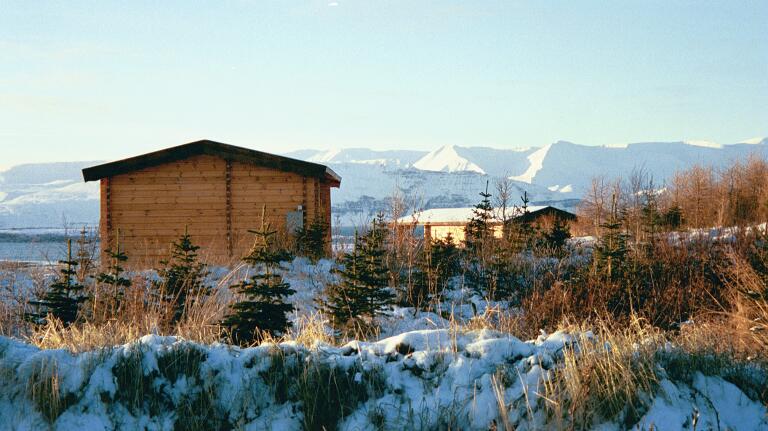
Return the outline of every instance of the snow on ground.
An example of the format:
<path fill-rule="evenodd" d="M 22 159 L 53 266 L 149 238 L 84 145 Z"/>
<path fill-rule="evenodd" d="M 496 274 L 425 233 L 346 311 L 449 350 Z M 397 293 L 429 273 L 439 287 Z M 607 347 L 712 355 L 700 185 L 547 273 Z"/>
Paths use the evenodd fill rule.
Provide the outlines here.
<path fill-rule="evenodd" d="M 310 423 L 317 426 L 336 421 L 340 430 L 381 429 L 454 429 L 483 430 L 506 423 L 519 430 L 552 428 L 556 423 L 544 407 L 542 382 L 562 363 L 561 349 L 579 337 L 561 331 L 525 342 L 499 332 L 487 330 L 463 332 L 438 329 L 406 332 L 377 342 L 352 342 L 340 348 L 322 344 L 311 349 L 292 343 L 244 348 L 215 344 L 207 347 L 172 337 L 146 336 L 135 343 L 101 351 L 74 355 L 62 350 L 42 350 L 9 338 L 0 339 L 0 430 L 47 429 L 51 421 L 54 429 L 68 430 L 137 429 L 158 430 L 171 428 L 180 421 L 198 421 L 209 428 L 270 429 L 297 430 Z M 767 408 L 746 396 L 739 388 L 719 377 L 696 373 L 690 384 L 663 379 L 654 394 L 647 394 L 648 408 L 635 423 L 625 424 L 616 419 L 603 421 L 595 429 L 676 430 L 691 429 L 692 415 L 696 416 L 698 429 L 768 430 Z M 56 393 L 59 408 L 55 410 L 49 394 Z M 321 386 L 331 382 L 340 386 L 329 390 Z"/>
<path fill-rule="evenodd" d="M 596 341 L 594 334 L 544 333 L 536 340 L 526 341 L 492 330 L 466 331 L 458 329 L 442 316 L 453 315 L 459 322 L 502 304 L 488 303 L 457 285 L 447 292 L 443 309 L 436 313 L 396 307 L 380 319 L 381 335 L 379 341 L 353 341 L 341 347 L 321 344 L 307 348 L 292 342 L 244 349 L 221 344 L 199 345 L 174 337 L 147 336 L 132 344 L 74 355 L 62 350 L 41 350 L 17 340 L 0 336 L 0 430 L 50 428 L 63 430 L 140 429 L 170 429 L 180 420 L 205 424 L 205 428 L 272 429 L 295 430 L 307 426 L 307 412 L 325 408 L 335 411 L 340 429 L 485 429 L 507 423 L 519 430 L 553 428 L 556 421 L 545 406 L 543 380 L 550 378 L 553 370 L 563 366 L 562 348 L 582 340 Z M 597 418 L 595 430 L 692 430 L 692 415 L 696 416 L 698 429 L 768 430 L 768 410 L 722 377 L 694 373 L 691 381 L 675 381 L 660 369 L 658 389 L 644 396 L 646 409 L 630 423 L 614 418 Z M 303 257 L 284 264 L 284 277 L 297 292 L 288 299 L 298 309 L 291 318 L 295 322 L 316 311 L 316 299 L 326 284 L 334 282 L 333 260 L 321 260 L 313 265 Z M 248 275 L 248 269 L 212 268 L 211 281 L 223 288 Z M 338 388 L 323 388 L 331 381 L 340 383 Z M 345 401 L 332 404 L 342 393 Z"/>

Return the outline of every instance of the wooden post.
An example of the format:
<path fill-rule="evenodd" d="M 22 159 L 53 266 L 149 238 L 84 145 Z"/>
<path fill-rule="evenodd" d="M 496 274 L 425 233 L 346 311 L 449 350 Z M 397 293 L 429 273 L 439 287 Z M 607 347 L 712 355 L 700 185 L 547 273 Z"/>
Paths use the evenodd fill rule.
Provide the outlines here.
<path fill-rule="evenodd" d="M 233 245 L 232 222 L 232 192 L 231 188 L 232 166 L 232 162 L 227 159 L 225 170 L 225 191 L 226 201 L 225 206 L 226 232 L 228 256 L 230 259 L 233 255 Z"/>
<path fill-rule="evenodd" d="M 308 207 L 307 202 L 308 202 L 307 197 L 308 193 L 307 186 L 307 177 L 302 177 L 302 224 L 305 229 L 307 225 L 307 211 Z"/>
<path fill-rule="evenodd" d="M 108 248 L 110 248 L 111 240 L 112 225 L 111 202 L 111 192 L 110 177 L 101 178 L 100 215 L 100 227 L 99 225 L 102 252 Z"/>
<path fill-rule="evenodd" d="M 319 196 L 319 181 L 316 177 L 313 182 L 314 190 L 314 204 L 313 219 L 317 221 L 319 214 L 320 201 Z"/>

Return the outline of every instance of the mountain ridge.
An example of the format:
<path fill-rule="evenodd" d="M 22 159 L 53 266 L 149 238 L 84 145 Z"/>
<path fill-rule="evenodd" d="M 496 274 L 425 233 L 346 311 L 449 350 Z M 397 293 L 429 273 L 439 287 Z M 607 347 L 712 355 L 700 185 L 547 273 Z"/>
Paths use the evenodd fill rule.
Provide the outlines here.
<path fill-rule="evenodd" d="M 500 178 L 508 178 L 517 194 L 527 192 L 532 200 L 572 208 L 588 187 L 593 177 L 602 176 L 609 178 L 628 175 L 633 169 L 641 168 L 654 178 L 655 184 L 662 185 L 677 170 L 700 164 L 718 167 L 752 155 L 768 158 L 768 138 L 753 138 L 734 144 L 722 145 L 699 141 L 642 142 L 613 146 L 589 146 L 561 140 L 541 147 L 506 149 L 486 147 L 441 146 L 432 151 L 416 150 L 373 150 L 362 148 L 323 150 L 301 150 L 285 153 L 286 156 L 326 164 L 342 176 L 341 188 L 333 190 L 333 213 L 345 224 L 355 224 L 388 207 L 393 196 L 405 197 L 410 210 L 474 205 L 478 200 L 480 191 Z M 77 224 L 97 224 L 99 203 L 98 182 L 83 183 L 81 169 L 99 161 L 19 164 L 0 172 L 0 228 L 35 227 L 63 227 L 62 223 Z"/>

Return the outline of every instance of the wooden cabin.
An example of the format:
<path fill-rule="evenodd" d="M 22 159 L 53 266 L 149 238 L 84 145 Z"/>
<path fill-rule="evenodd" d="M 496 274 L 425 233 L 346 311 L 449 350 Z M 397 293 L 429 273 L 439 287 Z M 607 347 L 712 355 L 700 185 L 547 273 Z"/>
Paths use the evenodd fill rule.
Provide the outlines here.
<path fill-rule="evenodd" d="M 433 241 L 446 239 L 449 235 L 457 245 L 464 242 L 466 226 L 473 215 L 473 207 L 464 208 L 443 208 L 431 209 L 418 212 L 411 216 L 402 217 L 397 221 L 400 226 L 418 225 L 423 226 L 425 240 Z M 529 206 L 527 212 L 520 214 L 512 214 L 513 218 L 523 220 L 541 229 L 550 229 L 555 219 L 558 219 L 569 222 L 576 219 L 576 215 L 566 211 L 550 206 Z M 503 234 L 503 224 L 501 218 L 495 217 L 491 222 L 495 238 L 501 238 Z"/>
<path fill-rule="evenodd" d="M 102 250 L 113 247 L 119 235 L 120 247 L 130 257 L 127 266 L 133 268 L 150 267 L 169 254 L 169 245 L 188 229 L 195 244 L 201 246 L 199 253 L 207 262 L 217 264 L 231 263 L 246 254 L 253 243 L 253 236 L 247 230 L 259 228 L 263 209 L 270 225 L 283 235 L 319 219 L 331 225 L 331 188 L 340 186 L 341 178 L 326 166 L 207 140 L 202 140 L 84 169 L 84 181 L 100 180 L 100 233 Z"/>

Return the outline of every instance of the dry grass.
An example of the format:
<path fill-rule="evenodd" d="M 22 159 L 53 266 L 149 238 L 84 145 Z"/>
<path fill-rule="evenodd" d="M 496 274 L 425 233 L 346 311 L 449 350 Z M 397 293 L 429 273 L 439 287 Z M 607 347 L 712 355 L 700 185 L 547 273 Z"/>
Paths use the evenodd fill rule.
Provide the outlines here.
<path fill-rule="evenodd" d="M 51 318 L 42 326 L 30 326 L 23 336 L 27 341 L 41 348 L 49 349 L 62 348 L 75 352 L 79 352 L 129 343 L 147 334 L 178 336 L 188 340 L 203 343 L 212 343 L 223 339 L 223 332 L 219 324 L 228 306 L 228 298 L 222 289 L 214 289 L 214 295 L 207 297 L 200 295 L 186 297 L 186 314 L 179 322 L 173 323 L 172 318 L 174 310 L 172 304 L 153 301 L 148 280 L 135 276 L 133 284 L 118 303 L 113 296 L 95 294 L 96 300 L 86 304 L 81 321 L 66 327 L 57 320 Z"/>
<path fill-rule="evenodd" d="M 651 394 L 657 383 L 654 357 L 659 348 L 663 345 L 664 339 L 660 332 L 634 318 L 632 324 L 624 330 L 611 329 L 607 324 L 602 323 L 590 330 L 583 326 L 571 326 L 568 331 L 578 335 L 577 344 L 563 348 L 562 366 L 556 369 L 542 383 L 544 404 L 557 423 L 570 423 L 590 424 L 600 418 L 613 418 L 623 413 L 630 423 L 642 413 L 642 394 Z"/>
<path fill-rule="evenodd" d="M 723 337 L 722 326 L 714 324 L 692 325 L 679 332 L 663 331 L 634 316 L 628 325 L 620 327 L 602 321 L 589 325 L 563 325 L 570 334 L 577 334 L 576 343 L 564 348 L 558 365 L 541 380 L 539 394 L 553 427 L 560 429 L 588 428 L 605 420 L 616 420 L 631 428 L 647 410 L 660 380 L 665 379 L 689 384 L 696 373 L 720 377 L 734 384 L 751 398 L 768 405 L 768 362 L 754 357 L 760 346 L 744 356 L 745 352 L 738 350 L 739 338 Z"/>

